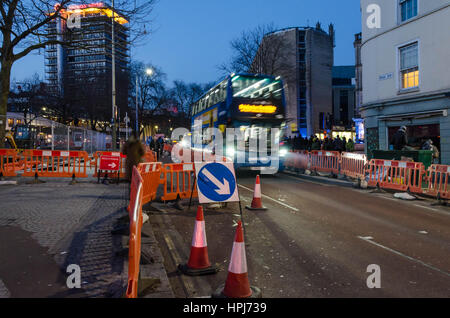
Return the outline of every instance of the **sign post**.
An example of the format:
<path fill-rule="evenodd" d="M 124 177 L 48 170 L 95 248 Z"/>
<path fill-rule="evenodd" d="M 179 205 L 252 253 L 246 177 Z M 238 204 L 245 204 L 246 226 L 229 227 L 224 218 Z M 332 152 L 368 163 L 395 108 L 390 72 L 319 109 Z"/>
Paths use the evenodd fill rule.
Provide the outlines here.
<path fill-rule="evenodd" d="M 109 156 L 105 155 L 100 157 L 100 165 L 98 173 L 98 183 L 100 180 L 100 171 L 106 171 L 105 177 L 103 183 L 107 180 L 108 175 L 108 171 L 117 171 L 118 175 L 118 182 L 119 184 L 120 174 L 120 165 L 121 157 L 119 156 Z"/>

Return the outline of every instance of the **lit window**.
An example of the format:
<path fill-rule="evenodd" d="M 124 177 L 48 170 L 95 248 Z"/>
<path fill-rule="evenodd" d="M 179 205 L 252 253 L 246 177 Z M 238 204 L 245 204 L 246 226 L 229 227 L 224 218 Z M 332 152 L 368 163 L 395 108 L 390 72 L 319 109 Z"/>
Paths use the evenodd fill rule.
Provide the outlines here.
<path fill-rule="evenodd" d="M 400 4 L 401 22 L 403 22 L 417 16 L 418 12 L 417 0 L 400 0 Z"/>
<path fill-rule="evenodd" d="M 417 42 L 410 45 L 400 48 L 400 67 L 401 89 L 407 89 L 414 88 L 419 86 L 419 75 L 418 52 L 418 44 Z"/>

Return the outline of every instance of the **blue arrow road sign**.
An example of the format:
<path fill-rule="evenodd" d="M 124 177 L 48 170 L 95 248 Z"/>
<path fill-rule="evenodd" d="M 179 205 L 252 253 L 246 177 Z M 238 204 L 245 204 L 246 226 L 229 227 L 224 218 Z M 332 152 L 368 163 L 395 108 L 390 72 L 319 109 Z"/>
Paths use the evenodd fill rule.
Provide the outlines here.
<path fill-rule="evenodd" d="M 197 177 L 197 181 L 199 193 L 203 195 L 209 201 L 216 202 L 234 201 L 236 189 L 236 179 L 234 174 L 226 164 L 220 163 L 206 163 L 199 171 Z"/>

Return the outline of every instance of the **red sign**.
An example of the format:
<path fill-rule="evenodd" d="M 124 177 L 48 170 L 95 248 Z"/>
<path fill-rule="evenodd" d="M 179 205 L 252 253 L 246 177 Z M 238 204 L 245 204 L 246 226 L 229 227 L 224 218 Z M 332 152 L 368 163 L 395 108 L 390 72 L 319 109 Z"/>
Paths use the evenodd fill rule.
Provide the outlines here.
<path fill-rule="evenodd" d="M 100 170 L 117 171 L 119 171 L 120 167 L 120 159 L 122 158 L 115 156 L 101 156 L 100 159 Z"/>

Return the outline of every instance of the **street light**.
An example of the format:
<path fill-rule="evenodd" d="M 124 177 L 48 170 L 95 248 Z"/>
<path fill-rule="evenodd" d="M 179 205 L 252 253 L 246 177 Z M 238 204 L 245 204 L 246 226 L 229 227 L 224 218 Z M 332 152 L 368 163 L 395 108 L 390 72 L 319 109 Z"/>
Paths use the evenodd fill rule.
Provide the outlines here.
<path fill-rule="evenodd" d="M 139 76 L 137 73 L 136 78 L 136 132 L 138 139 L 140 136 L 139 137 L 139 132 L 138 115 L 138 104 L 139 106 L 138 97 L 138 82 Z M 154 70 L 151 68 L 147 68 L 145 72 L 147 76 L 151 76 L 154 74 Z"/>

